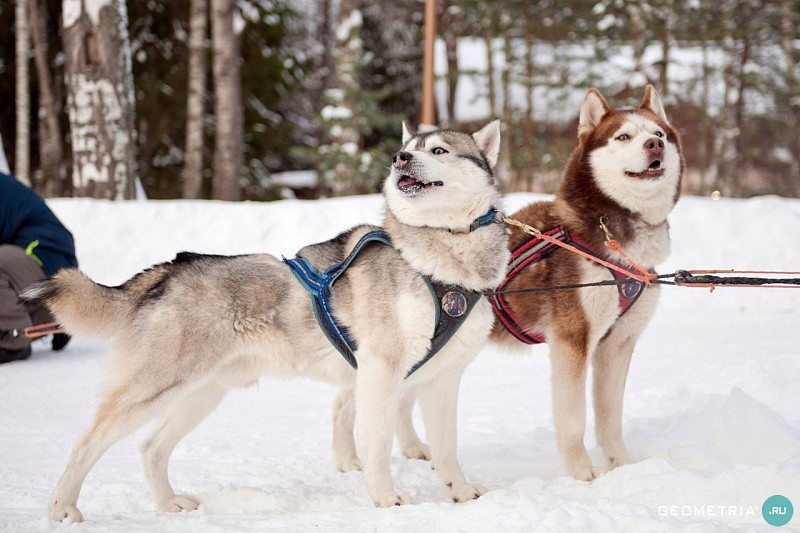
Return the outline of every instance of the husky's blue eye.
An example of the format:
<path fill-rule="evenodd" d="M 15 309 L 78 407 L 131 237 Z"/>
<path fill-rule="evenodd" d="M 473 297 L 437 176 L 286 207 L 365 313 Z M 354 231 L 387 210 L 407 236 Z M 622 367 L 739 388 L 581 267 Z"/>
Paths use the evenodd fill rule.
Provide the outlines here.
<path fill-rule="evenodd" d="M 629 136 L 626 134 L 624 134 L 617 137 L 617 140 L 624 141 L 629 139 Z"/>
<path fill-rule="evenodd" d="M 433 149 L 432 152 L 434 155 L 440 155 L 448 153 L 449 152 L 440 147 L 437 147 Z"/>
<path fill-rule="evenodd" d="M 657 132 L 655 132 L 655 136 L 659 138 L 663 137 L 663 133 L 659 131 Z"/>

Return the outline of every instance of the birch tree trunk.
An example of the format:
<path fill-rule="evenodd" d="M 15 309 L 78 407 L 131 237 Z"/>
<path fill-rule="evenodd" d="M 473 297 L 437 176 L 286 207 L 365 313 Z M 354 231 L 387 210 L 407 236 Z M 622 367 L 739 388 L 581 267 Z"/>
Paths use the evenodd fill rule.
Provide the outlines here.
<path fill-rule="evenodd" d="M 340 7 L 339 25 L 335 32 L 336 42 L 336 68 L 337 90 L 332 92 L 332 103 L 337 109 L 337 114 L 349 117 L 348 124 L 343 124 L 332 135 L 332 142 L 336 151 L 348 155 L 335 164 L 333 187 L 336 195 L 352 194 L 357 191 L 358 186 L 353 177 L 352 161 L 361 145 L 361 135 L 353 124 L 357 123 L 360 115 L 354 90 L 359 83 L 358 61 L 363 51 L 362 46 L 361 31 L 363 20 L 361 13 L 357 8 L 355 0 L 342 0 Z"/>
<path fill-rule="evenodd" d="M 31 186 L 30 173 L 30 98 L 28 60 L 30 45 L 27 0 L 16 0 L 15 13 L 16 54 L 15 58 L 16 68 L 15 104 L 16 108 L 16 142 L 14 174 L 18 180 L 27 185 Z"/>
<path fill-rule="evenodd" d="M 490 26 L 491 22 L 487 15 L 481 22 L 482 28 L 482 37 L 485 45 L 487 65 L 487 85 L 490 113 L 490 117 L 497 117 L 496 89 L 495 85 L 494 54 L 492 32 Z"/>
<path fill-rule="evenodd" d="M 503 52 L 504 56 L 501 74 L 501 114 L 503 123 L 510 124 L 512 111 L 511 92 L 511 70 L 515 60 L 512 47 L 512 42 L 508 32 L 503 33 Z M 520 191 L 519 174 L 516 170 L 513 163 L 517 153 L 517 146 L 512 137 L 505 134 L 503 141 L 505 145 L 505 149 L 501 151 L 497 168 L 498 175 L 501 179 L 505 178 L 509 191 Z"/>
<path fill-rule="evenodd" d="M 73 156 L 73 195 L 113 199 L 134 199 L 137 191 L 134 161 L 134 98 L 126 7 L 124 0 L 63 0 L 63 33 L 65 60 L 65 77 Z"/>
<path fill-rule="evenodd" d="M 701 189 L 700 193 L 706 192 L 713 184 L 714 180 L 709 178 L 711 174 L 712 162 L 714 158 L 714 140 L 712 136 L 715 129 L 712 124 L 707 111 L 705 111 L 704 116 L 705 125 L 703 129 L 703 142 L 700 143 L 698 152 L 701 163 L 700 168 L 700 183 Z M 710 106 L 710 89 L 711 67 L 709 59 L 709 47 L 705 31 L 701 40 L 702 56 L 702 90 L 701 109 L 708 110 Z"/>
<path fill-rule="evenodd" d="M 733 181 L 729 187 L 732 194 L 738 197 L 742 195 L 743 189 L 743 182 L 746 177 L 744 171 L 741 166 L 745 149 L 744 140 L 742 133 L 745 127 L 745 93 L 748 87 L 747 76 L 747 64 L 749 60 L 751 44 L 746 32 L 744 32 L 743 42 L 741 51 L 737 76 L 737 82 L 738 86 L 736 103 L 734 109 L 734 121 L 736 134 L 734 140 L 735 173 L 732 177 Z"/>
<path fill-rule="evenodd" d="M 733 100 L 736 89 L 736 80 L 735 65 L 738 60 L 737 44 L 733 35 L 735 27 L 735 14 L 738 0 L 722 0 L 722 39 L 725 62 L 723 73 L 724 87 L 723 105 L 720 112 L 721 130 L 717 136 L 714 151 L 716 155 L 713 176 L 715 180 L 714 188 L 728 197 L 732 191 L 732 184 L 738 183 L 738 165 L 735 140 L 739 133 L 736 129 L 735 104 Z"/>
<path fill-rule="evenodd" d="M 461 16 L 460 12 L 453 10 L 448 10 L 447 5 L 442 5 L 442 26 L 444 30 L 443 35 L 446 50 L 448 87 L 447 110 L 448 120 L 450 125 L 454 124 L 456 120 L 455 113 L 455 105 L 459 78 L 458 45 L 458 36 L 462 31 Z"/>
<path fill-rule="evenodd" d="M 666 0 L 665 5 L 663 23 L 664 26 L 661 33 L 662 63 L 660 73 L 660 85 L 659 89 L 662 97 L 666 97 L 670 94 L 668 70 L 670 60 L 671 42 L 672 18 L 674 17 L 673 4 L 672 0 Z"/>
<path fill-rule="evenodd" d="M 316 30 L 318 42 L 321 46 L 314 70 L 310 75 L 314 82 L 308 90 L 312 104 L 313 113 L 319 114 L 326 104 L 325 93 L 334 83 L 335 66 L 333 56 L 335 44 L 332 32 L 331 0 L 319 0 L 318 5 Z M 318 129 L 315 134 L 321 146 L 325 137 L 323 129 Z"/>
<path fill-rule="evenodd" d="M 206 84 L 207 79 L 206 72 L 207 63 L 206 58 L 206 42 L 208 11 L 208 5 L 207 0 L 191 0 L 190 9 L 188 45 L 189 51 L 186 137 L 185 160 L 183 183 L 183 198 L 190 199 L 197 199 L 201 197 L 203 172 L 203 143 Z"/>
<path fill-rule="evenodd" d="M 646 26 L 643 17 L 642 6 L 635 2 L 628 5 L 628 10 L 630 18 L 630 29 L 633 42 L 634 65 L 633 72 L 638 75 L 631 78 L 645 86 L 643 74 L 643 59 L 647 44 L 646 37 Z"/>
<path fill-rule="evenodd" d="M 528 29 L 524 36 L 525 50 L 524 54 L 525 76 L 525 113 L 523 125 L 523 147 L 520 154 L 525 160 L 521 170 L 522 175 L 520 181 L 525 191 L 534 191 L 536 178 L 534 156 L 534 96 L 535 80 L 534 47 L 533 33 Z M 534 22 L 530 10 L 531 6 L 527 5 L 525 12 L 527 26 L 532 28 Z"/>
<path fill-rule="evenodd" d="M 211 0 L 211 23 L 212 37 L 215 127 L 214 174 L 212 181 L 212 198 L 217 200 L 238 201 L 241 197 L 240 179 L 243 157 L 243 126 L 238 37 L 234 29 L 234 14 L 235 4 L 233 0 Z"/>
<path fill-rule="evenodd" d="M 786 81 L 788 112 L 788 122 L 789 130 L 788 134 L 791 157 L 790 164 L 790 174 L 782 185 L 786 195 L 796 196 L 800 195 L 800 142 L 798 138 L 800 134 L 800 120 L 797 115 L 800 110 L 800 94 L 798 94 L 798 84 L 795 74 L 795 63 L 793 46 L 794 32 L 794 25 L 791 20 L 792 2 L 788 0 L 780 0 L 781 46 L 784 58 L 784 72 Z"/>
<path fill-rule="evenodd" d="M 63 156 L 61 128 L 58 115 L 58 107 L 53 90 L 53 84 L 47 56 L 47 45 L 46 22 L 37 0 L 29 0 L 30 18 L 30 26 L 33 44 L 38 81 L 41 124 L 44 131 L 40 131 L 40 161 L 45 178 L 46 188 L 51 194 L 62 195 L 64 187 L 62 181 L 61 168 Z"/>

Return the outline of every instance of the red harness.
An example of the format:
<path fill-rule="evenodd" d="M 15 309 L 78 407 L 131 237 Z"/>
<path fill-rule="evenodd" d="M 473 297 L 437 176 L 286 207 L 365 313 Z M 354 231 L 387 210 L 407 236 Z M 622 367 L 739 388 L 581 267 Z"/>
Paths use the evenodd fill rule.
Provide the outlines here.
<path fill-rule="evenodd" d="M 560 247 L 537 237 L 532 237 L 518 246 L 512 251 L 508 266 L 506 277 L 497 288 L 495 292 L 503 292 L 508 285 L 522 270 L 546 257 Z M 537 344 L 547 342 L 543 334 L 528 332 L 522 326 L 506 301 L 503 294 L 496 294 L 489 297 L 495 313 L 506 329 L 520 341 L 527 344 Z M 644 284 L 617 271 L 607 267 L 615 280 L 627 280 L 627 282 L 617 285 L 620 311 L 617 318 L 623 315 L 641 295 Z M 563 225 L 541 232 L 561 242 L 567 243 L 595 257 L 600 257 L 583 239 L 571 235 Z M 619 266 L 626 267 L 618 262 L 613 262 Z"/>

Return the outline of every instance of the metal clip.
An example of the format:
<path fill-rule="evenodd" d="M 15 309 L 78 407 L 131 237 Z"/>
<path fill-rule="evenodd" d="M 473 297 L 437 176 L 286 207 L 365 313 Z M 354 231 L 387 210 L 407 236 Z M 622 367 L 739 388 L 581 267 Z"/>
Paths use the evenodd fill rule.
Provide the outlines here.
<path fill-rule="evenodd" d="M 609 229 L 607 225 L 609 223 L 608 218 L 603 214 L 599 219 L 599 223 L 600 223 L 599 227 L 605 232 L 606 242 L 611 242 L 615 240 L 613 235 Z"/>

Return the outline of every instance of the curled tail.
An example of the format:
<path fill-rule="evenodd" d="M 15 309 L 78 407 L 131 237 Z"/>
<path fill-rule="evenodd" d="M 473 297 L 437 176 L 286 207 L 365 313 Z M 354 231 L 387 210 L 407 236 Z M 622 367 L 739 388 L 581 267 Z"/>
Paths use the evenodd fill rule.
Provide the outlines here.
<path fill-rule="evenodd" d="M 21 298 L 28 301 L 40 301 L 50 310 L 59 324 L 71 335 L 103 340 L 113 336 L 130 323 L 142 294 L 163 279 L 165 273 L 156 267 L 139 275 L 119 287 L 110 287 L 96 283 L 77 269 L 71 268 L 61 270 L 51 278 L 34 285 L 24 291 Z"/>

